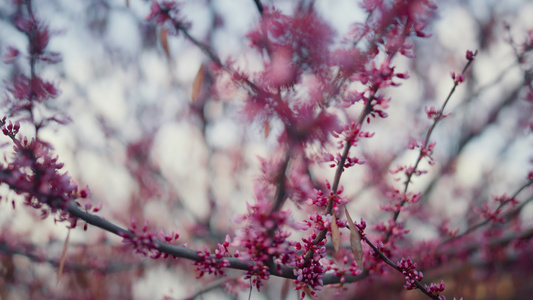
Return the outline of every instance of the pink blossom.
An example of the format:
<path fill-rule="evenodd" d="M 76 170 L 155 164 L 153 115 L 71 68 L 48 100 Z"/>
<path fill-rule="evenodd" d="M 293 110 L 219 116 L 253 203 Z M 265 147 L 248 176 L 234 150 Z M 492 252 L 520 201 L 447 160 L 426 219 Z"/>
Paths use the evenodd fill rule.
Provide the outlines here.
<path fill-rule="evenodd" d="M 13 47 L 9 46 L 7 49 L 7 53 L 4 54 L 4 60 L 3 58 L 4 63 L 8 64 L 14 62 L 17 57 L 19 54 L 19 50 Z"/>
<path fill-rule="evenodd" d="M 151 21 L 162 26 L 171 34 L 176 35 L 179 31 L 179 29 L 186 29 L 191 25 L 181 17 L 179 8 L 181 4 L 175 1 L 153 1 L 150 14 L 146 18 L 147 21 Z"/>

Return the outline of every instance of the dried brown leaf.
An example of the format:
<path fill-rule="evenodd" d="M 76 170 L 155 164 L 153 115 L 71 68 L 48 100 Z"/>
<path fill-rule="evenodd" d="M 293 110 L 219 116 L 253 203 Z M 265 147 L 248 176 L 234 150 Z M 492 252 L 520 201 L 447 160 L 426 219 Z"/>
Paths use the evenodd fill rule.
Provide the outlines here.
<path fill-rule="evenodd" d="M 270 125 L 269 121 L 265 121 L 265 126 L 264 124 L 265 133 L 264 131 L 265 137 L 265 138 L 268 137 L 269 134 L 271 129 L 270 126 Z"/>
<path fill-rule="evenodd" d="M 198 99 L 200 95 L 202 88 L 203 83 L 205 74 L 204 67 L 203 63 L 199 69 L 193 81 L 192 88 L 191 96 L 192 98 L 192 102 L 195 103 Z"/>
<path fill-rule="evenodd" d="M 167 36 L 168 34 L 166 29 L 161 29 L 160 35 L 162 46 L 165 52 L 165 53 L 170 60 L 170 55 L 168 45 L 168 40 Z"/>
<path fill-rule="evenodd" d="M 332 242 L 336 253 L 337 253 L 340 247 L 341 237 L 340 238 L 340 233 L 336 220 L 336 216 L 332 216 L 332 219 L 330 227 L 332 238 Z"/>
<path fill-rule="evenodd" d="M 355 225 L 348 211 L 345 206 L 345 212 L 347 219 L 350 232 L 350 241 L 352 250 L 354 254 L 355 261 L 356 261 L 359 268 L 363 268 L 362 262 L 363 252 L 362 250 L 361 237 L 358 230 Z"/>
<path fill-rule="evenodd" d="M 288 279 L 285 279 L 281 289 L 281 292 L 280 299 L 286 299 L 288 293 L 290 289 L 290 286 L 292 282 L 292 280 L 287 278 Z"/>
<path fill-rule="evenodd" d="M 64 267 L 66 260 L 68 247 L 69 243 L 70 235 L 70 230 L 69 228 L 67 235 L 64 245 L 63 251 L 59 262 L 57 274 L 57 284 L 58 284 L 62 275 Z"/>

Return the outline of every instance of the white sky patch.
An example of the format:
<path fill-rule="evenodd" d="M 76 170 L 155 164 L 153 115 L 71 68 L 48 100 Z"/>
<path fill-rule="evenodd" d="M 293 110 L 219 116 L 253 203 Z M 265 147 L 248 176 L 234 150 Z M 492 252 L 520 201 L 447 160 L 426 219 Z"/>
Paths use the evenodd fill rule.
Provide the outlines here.
<path fill-rule="evenodd" d="M 477 28 L 474 22 L 469 15 L 462 7 L 456 6 L 451 7 L 445 6 L 440 12 L 441 19 L 436 22 L 434 28 L 434 34 L 440 39 L 442 44 L 451 46 L 463 56 L 467 49 L 475 49 L 477 40 Z M 457 47 L 457 45 L 461 45 L 461 47 Z"/>
<path fill-rule="evenodd" d="M 176 274 L 172 274 L 164 265 L 149 268 L 133 287 L 134 300 L 162 299 L 165 296 L 175 296 L 183 295 L 183 286 L 179 283 L 182 281 L 176 278 Z"/>
<path fill-rule="evenodd" d="M 154 142 L 154 147 L 152 151 L 152 156 L 157 162 L 163 175 L 167 178 L 168 182 L 173 183 L 171 187 L 176 191 L 178 195 L 191 210 L 197 215 L 203 216 L 207 211 L 207 200 L 206 189 L 208 177 L 206 168 L 207 158 L 207 151 L 201 137 L 201 133 L 195 128 L 183 123 L 178 124 L 174 123 L 169 123 L 160 129 Z"/>
<path fill-rule="evenodd" d="M 194 78 L 198 72 L 201 64 L 205 59 L 204 55 L 195 49 L 196 48 L 189 47 L 180 51 L 180 55 L 175 57 L 176 62 L 174 71 L 176 74 L 177 79 L 181 82 L 187 82 L 191 90 L 192 84 Z"/>
<path fill-rule="evenodd" d="M 110 78 L 103 78 L 100 80 L 94 81 L 88 88 L 89 98 L 97 110 L 107 119 L 116 124 L 121 124 L 126 119 L 128 110 L 127 109 L 126 100 L 124 94 L 123 87 L 114 80 L 110 80 Z"/>
<path fill-rule="evenodd" d="M 315 6 L 315 8 L 328 24 L 334 28 L 338 33 L 337 39 L 342 38 L 351 30 L 352 25 L 356 22 L 364 22 L 366 16 L 360 8 L 358 1 L 346 0 L 337 0 L 333 1 L 329 0 L 317 0 Z"/>
<path fill-rule="evenodd" d="M 139 50 L 141 43 L 141 39 L 137 21 L 133 17 L 129 11 L 115 11 L 117 10 L 111 12 L 111 14 L 108 19 L 107 29 L 106 32 L 107 42 L 111 45 L 124 50 L 133 52 L 132 54 Z"/>
<path fill-rule="evenodd" d="M 227 148 L 235 145 L 239 141 L 239 137 L 242 135 L 243 131 L 242 127 L 237 124 L 233 121 L 228 119 L 224 119 L 208 127 L 207 133 L 207 137 L 209 142 L 213 147 L 218 148 Z"/>
<path fill-rule="evenodd" d="M 130 194 L 134 191 L 131 178 L 124 168 L 118 168 L 115 164 L 108 161 L 104 156 L 88 151 L 78 151 L 78 155 L 80 163 L 80 169 L 83 170 L 82 177 L 82 182 L 88 185 L 91 191 L 91 196 L 94 201 L 103 201 L 105 210 L 115 211 L 120 214 L 127 205 L 126 203 L 130 200 Z"/>
<path fill-rule="evenodd" d="M 99 45 L 92 48 L 93 53 L 89 53 L 86 40 L 83 38 L 83 34 L 73 30 L 71 31 L 67 31 L 64 36 L 52 39 L 54 47 L 61 50 L 61 54 L 63 59 L 62 63 L 65 71 L 65 76 L 76 83 L 83 84 L 88 82 L 94 78 L 94 69 L 91 63 L 92 57 L 91 55 L 94 55 L 95 49 L 100 49 Z M 78 43 L 72 43 L 73 39 L 78 40 Z"/>
<path fill-rule="evenodd" d="M 140 56 L 139 62 L 140 68 L 143 72 L 145 77 L 143 82 L 149 82 L 151 86 L 159 84 L 159 89 L 162 82 L 166 82 L 168 78 L 167 67 L 168 62 L 164 61 L 160 53 L 156 53 L 152 51 L 148 52 L 144 52 L 142 56 Z"/>

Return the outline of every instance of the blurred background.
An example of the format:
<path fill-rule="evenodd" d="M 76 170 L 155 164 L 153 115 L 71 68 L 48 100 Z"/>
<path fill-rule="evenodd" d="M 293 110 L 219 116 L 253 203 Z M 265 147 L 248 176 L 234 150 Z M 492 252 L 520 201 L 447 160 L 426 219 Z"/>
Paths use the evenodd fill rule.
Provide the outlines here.
<path fill-rule="evenodd" d="M 91 202 L 104 204 L 99 215 L 123 227 L 129 226 L 132 215 L 141 223 L 148 220 L 152 229 L 169 231 L 179 229 L 181 242 L 195 248 L 223 241 L 226 233 L 233 234 L 238 228 L 235 217 L 246 212 L 246 202 L 253 203 L 253 184 L 259 173 L 259 156 L 267 157 L 275 152 L 281 126 L 272 120 L 270 132 L 265 132 L 264 124 L 249 123 L 239 114 L 246 94 L 223 76 L 215 78 L 208 68 L 209 58 L 181 34 L 169 36 L 166 48 L 159 28 L 146 21 L 152 2 L 139 0 L 93 1 L 50 0 L 34 2 L 34 13 L 54 31 L 48 49 L 61 53 L 62 61 L 57 64 L 40 64 L 37 72 L 58 85 L 62 95 L 42 109 L 64 114 L 73 120 L 68 125 L 52 124 L 41 131 L 41 138 L 50 142 L 72 178 L 82 187 L 88 185 L 91 191 Z M 438 237 L 438 225 L 448 219 L 450 228 L 466 229 L 475 219 L 470 220 L 473 208 L 491 200 L 492 195 L 511 194 L 523 184 L 531 167 L 533 139 L 531 133 L 532 102 L 527 102 L 525 85 L 531 75 L 531 61 L 517 62 L 517 45 L 533 39 L 533 4 L 529 1 L 450 1 L 439 1 L 438 13 L 426 31 L 432 34 L 431 38 L 415 39 L 415 59 L 397 57 L 393 63 L 400 72 L 408 71 L 411 77 L 400 86 L 385 90 L 391 101 L 387 119 L 373 122 L 366 129 L 377 133 L 373 138 L 364 140 L 354 151 L 369 162 L 346 171 L 341 182 L 351 202 L 349 206 L 356 220 L 362 217 L 370 224 L 387 218 L 378 205 L 385 204 L 384 185 L 401 186 L 388 171 L 398 164 L 415 163 L 418 153 L 407 149 L 408 140 L 422 138 L 431 124 L 423 111 L 426 106 L 440 107 L 452 87 L 451 72 L 459 73 L 465 65 L 465 50 L 480 50 L 465 82 L 455 93 L 445 111 L 452 114 L 439 125 L 431 139 L 436 141 L 435 166 L 421 165 L 430 172 L 416 179 L 410 190 L 423 192 L 425 212 L 437 212 L 430 220 L 408 219 L 409 239 L 417 241 Z M 71 231 L 68 262 L 91 270 L 71 268 L 57 285 L 55 274 L 67 229 L 50 218 L 40 221 L 39 212 L 20 206 L 12 210 L 11 200 L 19 197 L 2 186 L 3 201 L 0 205 L 1 261 L 0 296 L 4 299 L 86 299 L 160 299 L 165 296 L 182 299 L 210 285 L 213 278 L 195 279 L 196 275 L 187 261 L 151 260 L 136 255 L 120 244 L 120 238 L 93 228 Z M 252 0 L 182 0 L 181 15 L 191 23 L 190 34 L 213 49 L 223 61 L 230 59 L 239 67 L 251 73 L 262 70 L 262 56 L 250 48 L 246 34 L 256 27 L 260 16 Z M 446 295 L 476 299 L 526 299 L 532 288 L 527 283 L 532 277 L 528 271 L 518 280 L 508 262 L 487 266 L 481 254 L 478 264 L 432 275 L 447 284 Z M 364 22 L 366 18 L 356 0 L 316 0 L 315 11 L 336 31 L 335 44 L 341 47 L 355 22 Z M 4 52 L 9 45 L 26 52 L 27 39 L 10 24 L 15 6 L 8 0 L 0 3 L 0 49 Z M 283 280 L 274 278 L 262 292 L 252 291 L 252 299 L 278 299 Z M 16 72 L 27 72 L 28 63 L 23 56 L 13 64 L 0 67 L 0 78 L 7 83 Z M 397 289 L 396 299 L 423 299 L 422 293 L 402 291 L 402 277 L 390 284 Z M 223 295 L 218 291 L 206 293 L 198 299 L 248 299 L 247 288 L 237 296 Z M 199 98 L 192 102 L 193 82 L 202 66 L 206 69 Z M 519 216 L 522 228 L 531 228 L 533 212 L 531 205 L 524 205 Z M 379 285 L 365 280 L 353 287 L 380 298 Z M 318 181 L 332 180 L 334 169 L 323 166 L 312 169 Z M 296 1 L 263 1 L 289 14 L 296 8 Z M 230 284 L 244 284 L 235 270 L 228 278 Z M 356 117 L 361 107 L 355 106 L 345 113 Z M 518 199 L 523 203 L 533 196 L 530 191 Z M 302 220 L 307 215 L 295 213 L 295 219 Z M 33 134 L 22 126 L 22 134 Z M 421 226 L 424 221 L 436 226 Z M 335 292 L 326 288 L 325 295 Z"/>

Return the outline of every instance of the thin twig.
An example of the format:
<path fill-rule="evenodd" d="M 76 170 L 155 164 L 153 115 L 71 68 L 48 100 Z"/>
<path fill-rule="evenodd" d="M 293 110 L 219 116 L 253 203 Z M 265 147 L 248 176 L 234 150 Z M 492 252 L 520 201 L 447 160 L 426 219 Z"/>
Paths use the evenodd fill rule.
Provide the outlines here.
<path fill-rule="evenodd" d="M 457 235 L 449 238 L 442 242 L 439 246 L 440 247 L 452 241 L 460 238 L 470 233 L 491 222 L 491 220 L 487 219 L 484 220 L 470 227 L 460 234 Z M 532 185 L 533 185 L 533 181 L 529 181 L 526 183 L 517 190 L 509 199 L 514 199 L 524 190 L 528 187 Z M 511 201 L 507 201 L 505 202 L 501 202 L 496 209 L 496 210 L 500 210 L 501 209 L 509 203 Z"/>
<path fill-rule="evenodd" d="M 264 11 L 264 9 L 262 4 L 260 0 L 254 0 L 254 2 L 260 14 L 263 15 Z"/>
<path fill-rule="evenodd" d="M 424 144 L 420 146 L 420 151 L 418 157 L 412 170 L 407 176 L 404 187 L 403 193 L 406 194 L 413 177 L 416 173 L 417 170 L 420 163 L 424 157 L 424 152 L 427 148 L 430 142 L 429 141 L 432 133 L 436 126 L 442 118 L 444 114 L 444 110 L 456 89 L 460 83 L 459 81 L 454 81 L 454 84 L 437 115 L 434 118 L 434 122 L 428 130 L 426 136 L 424 140 Z M 473 61 L 474 60 L 468 60 L 461 74 L 465 74 L 465 73 Z M 392 220 L 396 222 L 400 214 L 400 209 L 394 213 Z M 393 233 L 389 232 L 385 237 L 384 244 L 388 241 L 392 234 Z M 408 202 L 405 198 L 400 204 L 400 208 L 404 206 Z"/>

